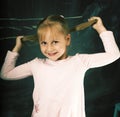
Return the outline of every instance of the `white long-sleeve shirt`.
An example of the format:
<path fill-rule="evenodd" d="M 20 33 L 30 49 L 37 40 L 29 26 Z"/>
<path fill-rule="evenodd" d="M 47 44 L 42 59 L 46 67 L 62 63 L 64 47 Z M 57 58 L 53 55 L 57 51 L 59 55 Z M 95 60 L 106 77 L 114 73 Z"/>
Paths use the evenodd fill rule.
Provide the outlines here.
<path fill-rule="evenodd" d="M 102 53 L 90 54 L 81 54 L 77 53 L 77 54 L 73 56 L 69 56 L 69 57 L 63 60 L 53 61 L 49 59 L 42 59 L 36 58 L 33 60 L 27 63 L 15 67 L 15 64 L 18 57 L 18 53 L 8 51 L 6 58 L 1 71 L 1 77 L 4 79 L 19 79 L 27 77 L 31 75 L 33 76 L 34 80 L 34 89 L 33 94 L 34 106 L 33 110 L 32 117 L 85 117 L 84 90 L 83 82 L 85 74 L 86 71 L 91 68 L 103 66 L 111 63 L 118 59 L 120 57 L 120 53 L 115 41 L 113 34 L 111 31 L 105 31 L 100 34 L 100 39 L 101 37 L 105 50 L 106 51 Z"/>

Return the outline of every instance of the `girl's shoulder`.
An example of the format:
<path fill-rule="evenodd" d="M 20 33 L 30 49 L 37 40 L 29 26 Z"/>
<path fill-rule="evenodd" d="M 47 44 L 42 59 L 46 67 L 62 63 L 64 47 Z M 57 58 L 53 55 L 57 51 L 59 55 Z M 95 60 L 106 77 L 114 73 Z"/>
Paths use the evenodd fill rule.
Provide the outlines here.
<path fill-rule="evenodd" d="M 76 53 L 73 57 L 81 59 L 84 59 L 88 57 L 90 55 L 86 53 Z"/>

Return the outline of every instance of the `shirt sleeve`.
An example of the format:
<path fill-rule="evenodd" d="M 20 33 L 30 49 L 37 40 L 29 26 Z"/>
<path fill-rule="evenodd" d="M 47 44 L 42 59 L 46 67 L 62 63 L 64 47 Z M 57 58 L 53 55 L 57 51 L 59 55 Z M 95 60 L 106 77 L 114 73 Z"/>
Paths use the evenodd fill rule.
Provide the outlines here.
<path fill-rule="evenodd" d="M 120 56 L 120 52 L 116 43 L 115 40 L 114 36 L 112 31 L 105 31 L 104 33 L 103 31 L 100 35 L 101 40 L 102 40 L 105 52 L 92 54 L 87 54 L 79 55 L 82 60 L 83 64 L 89 69 L 90 68 L 100 67 L 111 63 L 118 59 Z"/>
<path fill-rule="evenodd" d="M 8 51 L 4 62 L 1 70 L 0 76 L 2 79 L 11 80 L 15 80 L 24 78 L 29 76 L 33 74 L 32 73 L 30 67 L 30 62 L 20 65 L 16 67 L 15 68 L 16 61 L 19 55 L 18 53 L 14 52 Z"/>

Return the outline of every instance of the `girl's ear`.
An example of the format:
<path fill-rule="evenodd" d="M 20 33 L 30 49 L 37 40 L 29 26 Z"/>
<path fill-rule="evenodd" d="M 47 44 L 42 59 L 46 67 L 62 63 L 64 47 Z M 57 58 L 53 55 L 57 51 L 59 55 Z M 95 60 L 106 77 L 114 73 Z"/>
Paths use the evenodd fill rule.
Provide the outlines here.
<path fill-rule="evenodd" d="M 67 34 L 66 37 L 67 46 L 69 46 L 71 41 L 71 35 L 69 34 Z"/>

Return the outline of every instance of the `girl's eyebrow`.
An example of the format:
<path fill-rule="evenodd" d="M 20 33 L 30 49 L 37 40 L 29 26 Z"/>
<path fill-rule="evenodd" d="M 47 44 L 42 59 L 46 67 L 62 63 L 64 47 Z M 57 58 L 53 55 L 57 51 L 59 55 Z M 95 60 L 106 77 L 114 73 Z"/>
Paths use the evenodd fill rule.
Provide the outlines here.
<path fill-rule="evenodd" d="M 41 40 L 40 42 L 47 42 L 45 40 Z"/>
<path fill-rule="evenodd" d="M 60 42 L 57 40 L 53 40 L 52 43 L 55 42 Z"/>

